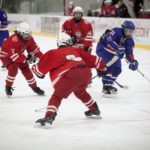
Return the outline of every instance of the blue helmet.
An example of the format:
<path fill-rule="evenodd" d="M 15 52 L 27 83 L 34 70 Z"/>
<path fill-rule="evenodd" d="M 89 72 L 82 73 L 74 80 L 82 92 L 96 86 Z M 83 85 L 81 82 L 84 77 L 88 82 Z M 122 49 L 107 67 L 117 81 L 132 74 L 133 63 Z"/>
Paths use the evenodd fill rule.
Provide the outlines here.
<path fill-rule="evenodd" d="M 127 29 L 135 30 L 135 26 L 133 22 L 131 21 L 124 21 L 122 25 L 122 27 L 124 30 Z"/>

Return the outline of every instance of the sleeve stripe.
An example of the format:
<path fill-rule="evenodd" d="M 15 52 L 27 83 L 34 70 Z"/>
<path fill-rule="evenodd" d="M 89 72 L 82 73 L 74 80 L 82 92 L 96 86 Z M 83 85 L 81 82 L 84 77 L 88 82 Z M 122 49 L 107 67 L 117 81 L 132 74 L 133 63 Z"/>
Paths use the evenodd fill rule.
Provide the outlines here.
<path fill-rule="evenodd" d="M 88 36 L 85 37 L 89 38 L 93 38 L 93 36 L 86 35 Z"/>
<path fill-rule="evenodd" d="M 15 55 L 13 59 L 12 57 L 12 61 L 16 61 L 14 60 L 18 59 L 19 55 L 16 55 L 16 57 Z"/>
<path fill-rule="evenodd" d="M 16 53 L 14 54 L 10 57 L 12 59 L 17 56 L 19 55 Z"/>
<path fill-rule="evenodd" d="M 89 39 L 85 38 L 86 41 L 93 41 L 93 39 Z"/>
<path fill-rule="evenodd" d="M 40 76 L 43 76 L 43 73 L 39 71 L 39 69 L 37 65 L 36 64 L 33 68 L 35 73 Z"/>
<path fill-rule="evenodd" d="M 0 54 L 4 55 L 8 55 L 8 53 L 7 53 L 3 51 L 2 52 L 0 48 Z"/>
<path fill-rule="evenodd" d="M 100 60 L 100 58 L 98 57 L 96 57 L 95 66 L 97 66 Z"/>
<path fill-rule="evenodd" d="M 100 67 L 100 63 L 102 58 L 99 58 L 97 64 L 96 63 L 96 68 L 99 68 Z"/>
<path fill-rule="evenodd" d="M 29 54 L 33 55 L 35 54 L 39 51 L 39 47 L 37 47 L 34 51 Z"/>

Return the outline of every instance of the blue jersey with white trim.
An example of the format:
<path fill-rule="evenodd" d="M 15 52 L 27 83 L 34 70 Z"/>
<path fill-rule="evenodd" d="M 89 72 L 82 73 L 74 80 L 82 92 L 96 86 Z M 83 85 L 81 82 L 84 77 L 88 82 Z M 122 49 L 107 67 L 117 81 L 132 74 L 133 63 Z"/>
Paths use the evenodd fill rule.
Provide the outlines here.
<path fill-rule="evenodd" d="M 101 55 L 101 51 L 106 51 L 110 53 L 115 54 L 120 51 L 120 47 L 122 47 L 126 50 L 120 52 L 123 58 L 124 54 L 125 54 L 128 61 L 130 61 L 134 59 L 133 52 L 134 45 L 135 45 L 132 37 L 131 36 L 129 37 L 125 37 L 123 32 L 122 28 L 116 27 L 117 28 L 113 28 L 108 34 L 103 34 L 97 46 L 96 51 L 97 55 L 99 56 Z"/>

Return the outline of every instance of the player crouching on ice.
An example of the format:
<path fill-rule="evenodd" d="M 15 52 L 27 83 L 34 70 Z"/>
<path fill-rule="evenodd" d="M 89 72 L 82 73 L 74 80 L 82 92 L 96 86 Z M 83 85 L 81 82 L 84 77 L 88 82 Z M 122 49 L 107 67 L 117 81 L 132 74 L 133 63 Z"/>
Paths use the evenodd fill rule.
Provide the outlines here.
<path fill-rule="evenodd" d="M 23 75 L 27 81 L 29 86 L 31 87 L 33 91 L 39 95 L 43 95 L 44 93 L 44 91 L 40 89 L 37 85 L 34 77 L 33 74 L 30 69 L 29 66 L 28 62 L 31 62 L 35 60 L 35 57 L 40 58 L 41 58 L 43 54 L 42 53 L 32 37 L 31 32 L 30 26 L 26 23 L 22 22 L 16 27 L 15 33 L 5 40 L 4 40 L 1 51 L 0 52 L 0 56 L 3 63 L 7 69 L 8 71 L 8 75 L 7 75 L 5 91 L 6 91 L 6 95 L 11 96 L 12 94 L 13 89 L 12 86 L 16 77 L 17 73 L 18 73 L 18 69 L 20 69 Z M 26 57 L 24 53 L 25 50 L 27 50 L 28 56 Z"/>
<path fill-rule="evenodd" d="M 50 76 L 54 89 L 54 91 L 48 103 L 47 109 L 46 111 L 45 118 L 40 119 L 36 121 L 37 124 L 44 127 L 47 126 L 51 125 L 55 118 L 57 114 L 57 111 L 60 105 L 63 98 L 66 98 L 73 92 L 77 98 L 81 100 L 83 103 L 89 110 L 84 113 L 88 117 L 101 118 L 100 113 L 100 111 L 97 104 L 86 90 L 87 86 L 91 79 L 92 74 L 91 73 L 90 68 L 96 68 L 99 76 L 102 76 L 106 74 L 106 68 L 104 63 L 103 62 L 102 58 L 94 56 L 89 53 L 85 52 L 82 48 L 72 47 L 73 42 L 72 41 L 71 37 L 67 34 L 63 32 L 59 34 L 57 38 L 57 42 L 58 48 L 46 52 L 38 63 L 32 67 L 33 72 L 40 78 L 44 78 L 45 74 L 49 72 L 50 72 Z"/>

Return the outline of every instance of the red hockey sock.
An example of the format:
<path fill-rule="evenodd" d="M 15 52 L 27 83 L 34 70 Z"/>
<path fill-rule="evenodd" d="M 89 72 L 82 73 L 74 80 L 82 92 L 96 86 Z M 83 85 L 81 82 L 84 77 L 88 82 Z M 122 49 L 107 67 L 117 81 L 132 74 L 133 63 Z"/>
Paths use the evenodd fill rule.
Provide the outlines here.
<path fill-rule="evenodd" d="M 47 117 L 56 112 L 57 112 L 59 106 L 60 106 L 62 100 L 63 99 L 54 95 L 52 95 L 48 103 L 47 110 L 45 116 L 46 117 Z"/>
<path fill-rule="evenodd" d="M 37 85 L 34 77 L 32 72 L 31 72 L 30 68 L 26 67 L 28 68 L 21 69 L 22 73 L 26 79 L 28 83 L 28 85 L 32 88 L 38 87 L 37 86 Z"/>
<path fill-rule="evenodd" d="M 95 102 L 87 91 L 83 90 L 84 91 L 79 91 L 74 93 L 76 97 L 80 99 L 84 104 L 84 105 L 90 109 L 91 110 L 95 109 L 95 106 L 93 105 L 94 103 Z"/>
<path fill-rule="evenodd" d="M 11 64 L 7 67 L 8 71 L 8 73 L 6 81 L 6 86 L 10 86 L 10 88 L 13 84 L 16 76 L 18 72 L 18 70 L 17 66 L 13 63 Z"/>

